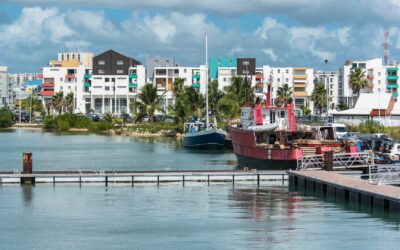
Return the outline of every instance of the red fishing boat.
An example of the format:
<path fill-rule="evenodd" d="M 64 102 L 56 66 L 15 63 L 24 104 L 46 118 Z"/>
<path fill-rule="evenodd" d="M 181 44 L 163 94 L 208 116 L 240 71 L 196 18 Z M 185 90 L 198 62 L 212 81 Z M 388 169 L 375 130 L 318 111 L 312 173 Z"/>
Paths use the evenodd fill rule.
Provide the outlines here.
<path fill-rule="evenodd" d="M 260 104 L 249 105 L 241 108 L 241 118 L 239 123 L 235 126 L 230 126 L 229 131 L 232 139 L 233 149 L 239 163 L 239 167 L 253 169 L 279 169 L 283 170 L 290 169 L 296 169 L 297 161 L 307 154 L 321 154 L 326 151 L 343 152 L 351 150 L 336 139 L 334 127 L 323 126 L 307 130 L 297 130 L 295 116 L 292 104 L 277 106 L 270 105 L 270 98 L 268 95 L 264 107 Z"/>

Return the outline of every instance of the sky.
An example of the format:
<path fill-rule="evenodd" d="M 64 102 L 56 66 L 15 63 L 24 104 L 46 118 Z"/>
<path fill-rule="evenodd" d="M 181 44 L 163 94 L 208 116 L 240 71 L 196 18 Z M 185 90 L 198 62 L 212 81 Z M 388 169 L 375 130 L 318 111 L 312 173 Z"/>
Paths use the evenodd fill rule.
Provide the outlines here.
<path fill-rule="evenodd" d="M 39 72 L 41 67 L 46 66 L 48 61 L 56 58 L 59 51 L 87 51 L 99 54 L 109 49 L 113 49 L 125 55 L 130 56 L 144 63 L 147 57 L 173 57 L 180 65 L 195 66 L 205 63 L 204 33 L 208 34 L 209 57 L 256 57 L 258 66 L 269 65 L 276 67 L 310 67 L 318 69 L 337 70 L 347 59 L 360 60 L 383 57 L 383 49 L 384 31 L 390 31 L 390 60 L 400 59 L 400 0 L 220 0 L 96 0 L 0 0 L 0 65 L 8 66 L 10 72 Z M 329 60 L 326 66 L 323 60 Z"/>

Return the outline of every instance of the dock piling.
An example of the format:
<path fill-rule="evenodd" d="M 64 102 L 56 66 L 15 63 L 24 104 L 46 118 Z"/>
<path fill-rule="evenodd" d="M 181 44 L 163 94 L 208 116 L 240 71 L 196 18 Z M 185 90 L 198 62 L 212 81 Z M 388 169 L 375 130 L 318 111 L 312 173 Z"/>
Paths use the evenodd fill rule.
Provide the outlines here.
<path fill-rule="evenodd" d="M 131 177 L 132 181 L 132 188 L 134 185 L 134 176 Z"/>
<path fill-rule="evenodd" d="M 23 174 L 32 174 L 32 153 L 23 153 Z M 21 184 L 24 185 L 34 185 L 35 183 L 35 177 L 21 177 Z"/>

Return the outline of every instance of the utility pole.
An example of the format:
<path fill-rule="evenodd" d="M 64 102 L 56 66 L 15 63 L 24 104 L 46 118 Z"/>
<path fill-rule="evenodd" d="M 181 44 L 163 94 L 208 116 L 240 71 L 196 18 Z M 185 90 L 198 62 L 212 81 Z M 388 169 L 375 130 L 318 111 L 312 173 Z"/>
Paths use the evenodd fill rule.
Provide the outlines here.
<path fill-rule="evenodd" d="M 33 89 L 32 87 L 31 93 L 30 104 L 30 108 L 29 117 L 30 121 L 28 122 L 32 123 L 32 103 L 33 93 Z"/>

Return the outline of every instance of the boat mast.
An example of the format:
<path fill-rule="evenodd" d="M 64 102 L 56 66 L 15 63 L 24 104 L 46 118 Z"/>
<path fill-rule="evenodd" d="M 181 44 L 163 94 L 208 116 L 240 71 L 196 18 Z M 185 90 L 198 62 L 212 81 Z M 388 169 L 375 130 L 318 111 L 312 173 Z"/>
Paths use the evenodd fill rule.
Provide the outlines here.
<path fill-rule="evenodd" d="M 206 98 L 206 130 L 208 130 L 209 126 L 209 115 L 208 98 L 208 44 L 207 33 L 205 33 L 205 41 L 206 63 L 206 80 L 205 84 Z"/>

